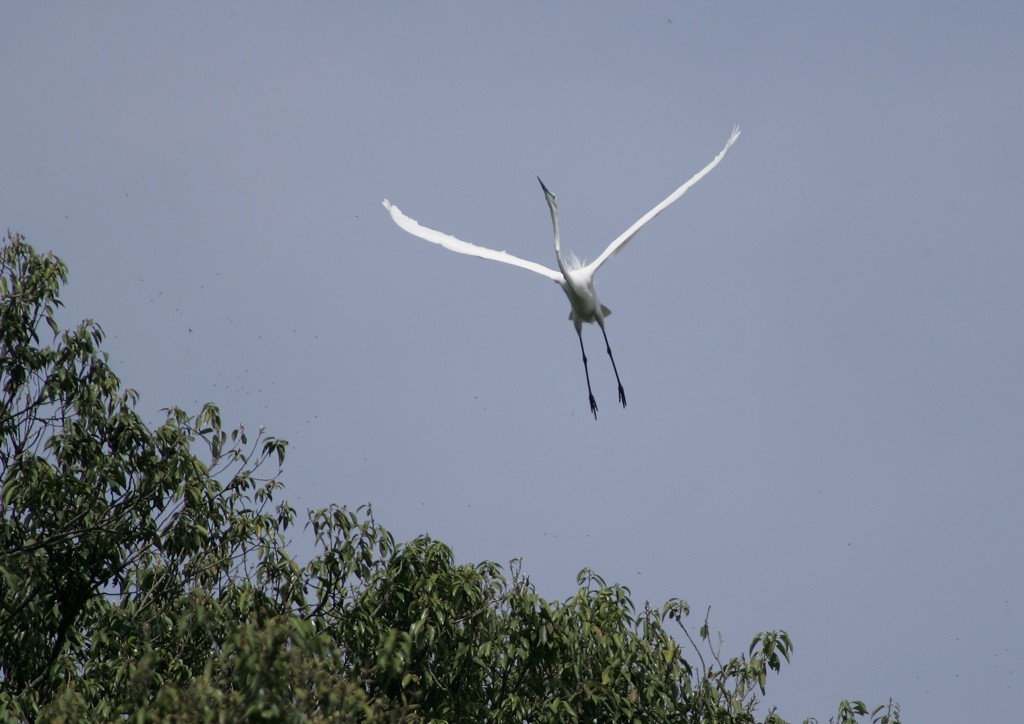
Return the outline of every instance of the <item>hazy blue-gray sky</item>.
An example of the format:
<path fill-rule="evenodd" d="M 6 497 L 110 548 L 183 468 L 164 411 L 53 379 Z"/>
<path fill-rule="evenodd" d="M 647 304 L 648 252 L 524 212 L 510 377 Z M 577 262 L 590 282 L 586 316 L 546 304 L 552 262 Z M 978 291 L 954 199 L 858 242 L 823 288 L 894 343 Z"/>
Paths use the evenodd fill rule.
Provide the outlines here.
<path fill-rule="evenodd" d="M 1022 243 L 1024 12 L 1018 3 L 684 4 L 531 3 L 239 4 L 7 3 L 0 11 L 0 223 L 70 263 L 67 319 L 96 318 L 106 330 L 113 363 L 154 422 L 164 406 L 218 402 L 227 425 L 242 422 L 290 440 L 285 496 L 300 508 L 372 502 L 377 518 L 403 540 L 425 532 L 452 545 L 461 561 L 519 558 L 543 596 L 565 597 L 583 565 L 631 588 L 637 601 L 687 598 L 699 619 L 709 604 L 726 653 L 739 652 L 760 629 L 785 628 L 795 641 L 795 659 L 769 684 L 767 700 L 790 718 L 827 717 L 841 698 L 899 699 L 908 722 L 1018 719 L 1024 623 L 1022 444 L 1024 437 L 1024 247 Z M 559 195 L 564 245 L 589 258 L 719 152 L 735 122 L 744 133 L 723 163 L 601 270 L 597 279 L 629 405 L 621 410 L 597 328 L 585 328 L 600 419 L 592 420 L 567 302 L 555 284 L 522 270 L 452 254 L 400 232 L 379 204 L 385 195 L 424 224 L 549 265 L 554 264 L 548 214 L 535 175 Z"/>

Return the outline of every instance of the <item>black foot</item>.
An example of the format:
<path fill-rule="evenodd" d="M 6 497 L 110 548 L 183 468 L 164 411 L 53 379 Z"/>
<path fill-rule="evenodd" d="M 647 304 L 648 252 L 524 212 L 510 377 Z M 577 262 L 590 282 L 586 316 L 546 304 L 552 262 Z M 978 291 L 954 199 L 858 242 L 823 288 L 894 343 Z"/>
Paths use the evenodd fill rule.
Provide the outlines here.
<path fill-rule="evenodd" d="M 626 399 L 623 386 L 619 385 L 618 390 L 619 400 L 624 409 L 626 406 Z"/>
<path fill-rule="evenodd" d="M 589 397 L 590 407 L 595 420 L 597 419 L 597 414 L 598 408 L 594 397 L 591 393 Z"/>

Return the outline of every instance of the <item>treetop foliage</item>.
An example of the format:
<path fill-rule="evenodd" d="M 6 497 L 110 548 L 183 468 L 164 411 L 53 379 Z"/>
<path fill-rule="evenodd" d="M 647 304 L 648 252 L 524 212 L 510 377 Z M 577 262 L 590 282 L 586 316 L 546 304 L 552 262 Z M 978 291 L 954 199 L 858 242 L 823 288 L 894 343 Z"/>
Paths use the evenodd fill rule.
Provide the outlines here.
<path fill-rule="evenodd" d="M 20 720 L 477 722 L 646 721 L 783 722 L 776 712 L 757 713 L 769 676 L 789 660 L 794 648 L 785 631 L 759 632 L 746 651 L 726 658 L 712 642 L 707 617 L 696 633 L 685 623 L 690 609 L 682 599 L 636 609 L 628 587 L 607 583 L 591 569 L 579 572 L 577 593 L 562 602 L 541 598 L 518 564 L 457 564 L 449 546 L 425 536 L 400 544 L 365 508 L 333 507 L 305 512 L 301 530 L 314 538 L 317 554 L 302 565 L 288 553 L 288 536 L 299 529 L 297 511 L 276 499 L 287 444 L 260 430 L 223 430 L 219 410 L 209 403 L 192 415 L 174 407 L 154 430 L 135 411 L 138 394 L 122 385 L 101 349 L 103 331 L 91 320 L 62 331 L 55 317 L 68 270 L 53 254 L 40 255 L 17 234 L 6 234 L 0 255 L 0 717 Z M 843 701 L 833 721 L 899 722 L 899 708 L 894 702 L 870 711 L 859 701 Z"/>

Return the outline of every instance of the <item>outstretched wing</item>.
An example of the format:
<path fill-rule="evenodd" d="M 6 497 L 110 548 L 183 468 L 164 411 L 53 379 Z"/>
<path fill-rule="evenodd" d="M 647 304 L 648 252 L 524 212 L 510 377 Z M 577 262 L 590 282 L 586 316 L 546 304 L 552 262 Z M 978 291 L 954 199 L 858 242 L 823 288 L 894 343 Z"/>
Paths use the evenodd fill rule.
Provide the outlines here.
<path fill-rule="evenodd" d="M 713 169 L 723 158 L 740 135 L 739 126 L 734 126 L 732 133 L 725 146 L 719 154 L 706 166 L 636 222 L 606 248 L 603 253 L 586 267 L 593 274 L 604 263 L 624 247 L 644 226 L 681 197 L 694 185 Z"/>
<path fill-rule="evenodd" d="M 453 252 L 501 262 L 533 271 L 559 283 L 564 281 L 563 275 L 559 272 L 537 263 L 525 260 L 503 251 L 494 250 L 463 241 L 453 236 L 422 226 L 415 220 L 407 216 L 396 206 L 385 199 L 383 204 L 396 224 L 406 232 L 430 242 L 437 244 Z"/>

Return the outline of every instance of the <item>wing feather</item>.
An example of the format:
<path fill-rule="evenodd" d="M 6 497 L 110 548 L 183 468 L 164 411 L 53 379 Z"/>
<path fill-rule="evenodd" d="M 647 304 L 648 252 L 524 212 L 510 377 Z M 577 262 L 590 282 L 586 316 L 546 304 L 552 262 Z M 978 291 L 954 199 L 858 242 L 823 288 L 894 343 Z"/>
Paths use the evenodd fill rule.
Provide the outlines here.
<path fill-rule="evenodd" d="M 660 203 L 643 216 L 617 238 L 592 262 L 586 267 L 592 275 L 600 266 L 617 253 L 648 223 L 668 207 L 680 198 L 694 185 L 713 169 L 721 161 L 740 135 L 739 126 L 734 126 L 732 133 L 725 146 L 719 154 L 706 166 Z"/>
<path fill-rule="evenodd" d="M 413 219 L 407 216 L 396 206 L 385 199 L 383 204 L 396 224 L 405 231 L 424 240 L 437 244 L 453 252 L 501 262 L 529 270 L 547 277 L 561 284 L 564 279 L 561 273 L 537 263 L 519 258 L 504 251 L 497 251 L 461 240 L 451 235 L 423 226 Z"/>

